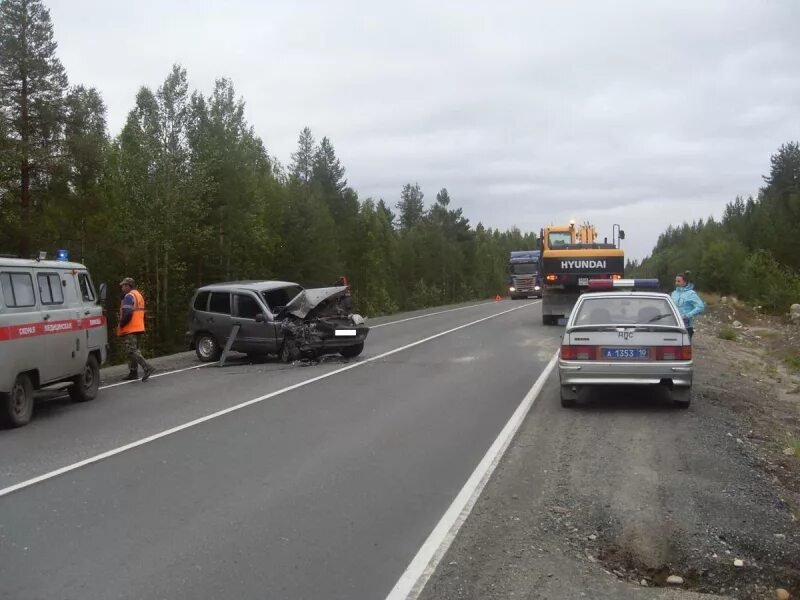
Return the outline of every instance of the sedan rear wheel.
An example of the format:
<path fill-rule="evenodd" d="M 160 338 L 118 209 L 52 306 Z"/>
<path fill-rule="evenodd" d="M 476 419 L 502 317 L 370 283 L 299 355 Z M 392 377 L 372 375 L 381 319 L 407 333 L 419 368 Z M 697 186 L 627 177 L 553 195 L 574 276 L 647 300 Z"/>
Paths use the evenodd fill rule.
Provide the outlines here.
<path fill-rule="evenodd" d="M 691 399 L 691 387 L 674 387 L 670 393 L 673 403 L 677 408 L 687 409 L 690 407 Z"/>
<path fill-rule="evenodd" d="M 567 408 L 575 406 L 578 396 L 578 392 L 576 386 L 564 385 L 560 385 L 560 399 L 562 407 Z"/>

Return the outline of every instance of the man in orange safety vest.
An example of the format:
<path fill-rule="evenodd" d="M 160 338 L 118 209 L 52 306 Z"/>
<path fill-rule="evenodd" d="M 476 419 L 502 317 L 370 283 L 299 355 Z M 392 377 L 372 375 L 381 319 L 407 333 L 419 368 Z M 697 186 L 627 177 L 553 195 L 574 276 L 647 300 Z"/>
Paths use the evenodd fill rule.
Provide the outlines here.
<path fill-rule="evenodd" d="M 136 289 L 134 279 L 127 277 L 121 281 L 120 285 L 123 295 L 120 307 L 119 323 L 117 333 L 124 341 L 129 363 L 129 374 L 124 380 L 129 381 L 138 379 L 138 367 L 142 366 L 144 373 L 141 380 L 145 382 L 155 370 L 144 358 L 138 348 L 141 335 L 145 332 L 145 303 L 142 294 Z"/>

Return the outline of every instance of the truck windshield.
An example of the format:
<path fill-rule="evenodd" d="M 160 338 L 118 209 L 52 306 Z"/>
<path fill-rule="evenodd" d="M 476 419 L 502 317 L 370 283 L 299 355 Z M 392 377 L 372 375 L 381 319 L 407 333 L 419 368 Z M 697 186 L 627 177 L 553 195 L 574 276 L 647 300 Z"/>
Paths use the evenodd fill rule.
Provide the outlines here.
<path fill-rule="evenodd" d="M 510 267 L 510 272 L 515 275 L 534 274 L 538 272 L 538 262 L 535 263 L 512 264 Z"/>
<path fill-rule="evenodd" d="M 572 243 L 571 233 L 567 232 L 552 232 L 548 234 L 548 244 L 551 248 L 560 246 L 564 246 L 568 245 Z"/>

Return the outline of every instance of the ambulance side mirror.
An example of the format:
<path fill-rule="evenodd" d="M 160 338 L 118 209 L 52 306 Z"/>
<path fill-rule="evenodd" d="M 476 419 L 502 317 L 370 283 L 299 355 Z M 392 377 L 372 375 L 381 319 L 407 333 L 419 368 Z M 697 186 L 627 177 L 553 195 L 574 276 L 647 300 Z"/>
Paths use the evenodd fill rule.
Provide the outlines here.
<path fill-rule="evenodd" d="M 107 297 L 107 286 L 105 283 L 101 283 L 99 287 L 99 304 L 104 305 L 106 301 Z"/>

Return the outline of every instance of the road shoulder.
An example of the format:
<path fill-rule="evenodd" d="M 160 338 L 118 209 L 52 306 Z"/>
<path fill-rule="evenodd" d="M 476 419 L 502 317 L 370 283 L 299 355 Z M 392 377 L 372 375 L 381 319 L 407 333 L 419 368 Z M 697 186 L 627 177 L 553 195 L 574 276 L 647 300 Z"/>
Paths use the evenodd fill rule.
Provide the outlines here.
<path fill-rule="evenodd" d="M 420 596 L 423 600 L 470 598 L 700 598 L 705 597 L 774 598 L 776 587 L 800 594 L 800 530 L 793 510 L 796 498 L 766 466 L 746 436 L 747 421 L 719 396 L 720 371 L 732 366 L 722 361 L 711 330 L 699 333 L 696 352 L 699 364 L 694 403 L 689 411 L 676 410 L 664 399 L 645 392 L 633 394 L 607 392 L 592 395 L 588 404 L 572 411 L 559 407 L 556 374 L 546 386 L 460 532 Z M 682 577 L 682 585 L 671 587 L 666 582 L 670 575 Z"/>

